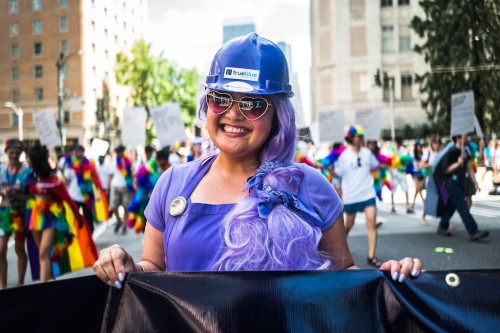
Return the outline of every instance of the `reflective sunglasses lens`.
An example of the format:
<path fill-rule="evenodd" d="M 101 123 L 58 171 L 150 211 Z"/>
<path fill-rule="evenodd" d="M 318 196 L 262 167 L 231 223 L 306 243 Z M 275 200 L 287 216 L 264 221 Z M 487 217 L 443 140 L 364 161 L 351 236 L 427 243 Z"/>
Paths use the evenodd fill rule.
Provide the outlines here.
<path fill-rule="evenodd" d="M 219 114 L 225 112 L 231 106 L 232 102 L 232 98 L 230 95 L 224 94 L 220 94 L 215 92 L 211 92 L 207 94 L 207 99 L 208 105 L 212 112 L 216 113 L 214 114 Z"/>
<path fill-rule="evenodd" d="M 240 100 L 239 105 L 240 109 L 249 120 L 254 120 L 262 116 L 266 112 L 268 105 L 268 103 L 266 99 L 260 97 L 256 98 L 244 97 Z"/>

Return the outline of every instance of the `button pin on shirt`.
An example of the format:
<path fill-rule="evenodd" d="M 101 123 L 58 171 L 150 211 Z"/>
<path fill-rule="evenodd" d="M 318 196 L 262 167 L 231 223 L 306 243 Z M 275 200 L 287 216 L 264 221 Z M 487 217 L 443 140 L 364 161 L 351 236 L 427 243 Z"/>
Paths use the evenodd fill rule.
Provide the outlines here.
<path fill-rule="evenodd" d="M 169 210 L 170 215 L 175 217 L 176 216 L 181 215 L 185 210 L 187 206 L 187 200 L 183 197 L 177 197 L 172 201 L 170 205 Z"/>

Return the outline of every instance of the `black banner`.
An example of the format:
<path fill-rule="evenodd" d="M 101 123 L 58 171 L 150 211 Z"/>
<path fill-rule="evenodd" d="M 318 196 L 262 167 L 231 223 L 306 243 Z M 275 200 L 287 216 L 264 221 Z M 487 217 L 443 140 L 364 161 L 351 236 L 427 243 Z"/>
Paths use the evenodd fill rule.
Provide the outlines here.
<path fill-rule="evenodd" d="M 110 288 L 92 276 L 4 290 L 0 292 L 0 326 L 2 331 L 35 332 L 113 332 L 349 332 L 494 332 L 500 329 L 500 270 L 473 270 L 425 272 L 417 279 L 409 280 L 402 284 L 392 281 L 388 273 L 374 270 L 335 272 L 248 272 L 172 273 L 133 273 L 128 275 L 121 290 Z"/>

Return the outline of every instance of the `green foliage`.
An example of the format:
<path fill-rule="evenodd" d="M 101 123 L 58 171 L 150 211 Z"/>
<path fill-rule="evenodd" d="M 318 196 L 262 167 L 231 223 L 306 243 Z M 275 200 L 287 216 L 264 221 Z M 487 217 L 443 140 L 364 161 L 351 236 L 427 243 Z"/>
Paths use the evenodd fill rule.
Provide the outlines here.
<path fill-rule="evenodd" d="M 500 2 L 496 0 L 421 0 L 420 5 L 425 13 L 424 17 L 415 16 L 411 22 L 411 27 L 424 42 L 420 45 L 415 46 L 414 51 L 424 56 L 425 62 L 430 66 L 430 71 L 416 77 L 416 82 L 420 84 L 420 90 L 424 97 L 422 103 L 434 128 L 440 132 L 449 134 L 451 110 L 451 97 L 452 93 L 474 90 L 476 115 L 483 129 L 487 133 L 496 132 L 500 130 L 500 8 Z"/>
<path fill-rule="evenodd" d="M 136 106 L 144 106 L 148 115 L 146 139 L 147 144 L 151 144 L 151 142 L 155 136 L 154 130 L 150 118 L 150 110 L 162 104 L 176 101 L 179 102 L 183 119 L 186 125 L 190 126 L 194 121 L 196 114 L 196 99 L 198 76 L 196 69 L 179 69 L 161 54 L 156 57 L 151 54 L 151 46 L 144 41 L 138 41 L 132 46 L 130 57 L 123 53 L 118 53 L 116 57 L 115 76 L 118 83 L 127 86 L 131 88 L 131 96 Z"/>

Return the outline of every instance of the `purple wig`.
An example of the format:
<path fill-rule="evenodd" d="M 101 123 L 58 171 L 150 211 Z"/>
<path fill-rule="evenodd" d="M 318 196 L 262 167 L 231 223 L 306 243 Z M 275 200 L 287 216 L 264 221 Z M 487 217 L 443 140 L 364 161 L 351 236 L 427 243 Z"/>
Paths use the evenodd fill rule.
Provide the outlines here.
<path fill-rule="evenodd" d="M 259 167 L 261 177 L 260 182 L 262 190 L 250 190 L 250 196 L 243 197 L 225 218 L 222 224 L 225 247 L 221 256 L 214 265 L 212 269 L 225 271 L 238 270 L 299 270 L 326 269 L 330 264 L 326 254 L 319 251 L 318 247 L 322 234 L 320 228 L 302 215 L 280 202 L 273 204 L 269 212 L 263 216 L 258 206 L 267 199 L 270 191 L 283 191 L 292 195 L 296 195 L 304 176 L 303 172 L 296 166 L 292 162 L 294 156 L 296 140 L 295 111 L 289 99 L 279 95 L 270 95 L 271 102 L 275 110 L 272 129 L 269 137 L 260 152 L 260 158 L 261 166 L 271 164 L 275 167 L 266 168 L 263 174 Z M 205 97 L 200 102 L 199 116 L 206 116 L 207 108 Z"/>

